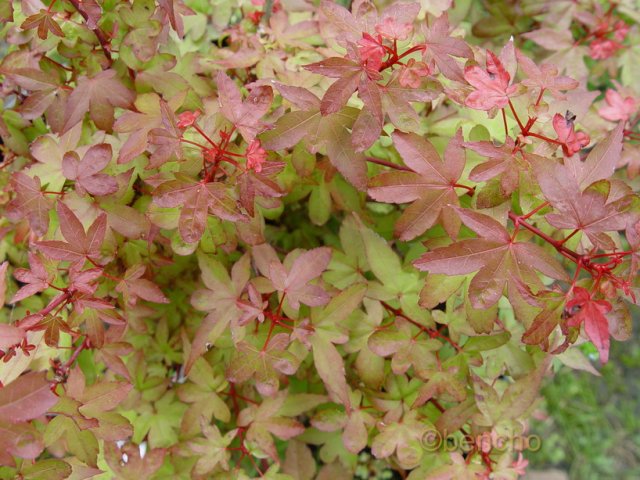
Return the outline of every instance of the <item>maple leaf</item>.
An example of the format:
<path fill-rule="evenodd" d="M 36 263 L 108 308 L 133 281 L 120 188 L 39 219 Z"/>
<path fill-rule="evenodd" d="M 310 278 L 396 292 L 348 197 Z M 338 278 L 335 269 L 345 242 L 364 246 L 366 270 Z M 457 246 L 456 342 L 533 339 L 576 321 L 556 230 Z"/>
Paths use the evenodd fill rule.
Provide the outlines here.
<path fill-rule="evenodd" d="M 247 156 L 247 163 L 248 169 L 239 175 L 238 179 L 240 202 L 250 216 L 254 217 L 255 211 L 256 196 L 259 204 L 266 208 L 275 208 L 281 203 L 277 199 L 285 194 L 278 184 L 271 178 L 280 173 L 285 166 L 285 162 L 276 162 L 266 161 L 260 164 L 259 170 L 250 168 L 250 160 Z"/>
<path fill-rule="evenodd" d="M 543 292 L 539 297 L 540 300 L 544 300 L 544 308 L 533 320 L 531 324 L 522 337 L 522 343 L 535 345 L 544 343 L 552 332 L 561 322 L 561 316 L 564 304 L 564 296 L 553 292 Z"/>
<path fill-rule="evenodd" d="M 251 405 L 240 412 L 237 421 L 237 426 L 247 428 L 245 439 L 255 445 L 275 461 L 278 457 L 275 443 L 271 435 L 283 440 L 287 440 L 302 434 L 306 428 L 298 421 L 289 417 L 285 411 L 285 402 L 287 398 L 285 391 L 278 394 L 266 399 L 259 405 Z"/>
<path fill-rule="evenodd" d="M 253 255 L 260 273 L 271 280 L 274 289 L 286 296 L 287 301 L 293 309 L 298 310 L 301 302 L 309 306 L 318 306 L 326 304 L 329 300 L 330 296 L 321 286 L 309 283 L 322 274 L 329 264 L 332 253 L 331 249 L 327 247 L 320 247 L 295 255 L 296 252 L 292 252 L 285 258 L 284 263 L 281 263 L 272 247 L 267 244 L 261 244 L 253 247 Z"/>
<path fill-rule="evenodd" d="M 612 309 L 612 305 L 607 300 L 594 300 L 589 291 L 581 287 L 574 287 L 572 298 L 566 304 L 565 309 L 571 315 L 567 322 L 567 326 L 572 327 L 579 327 L 584 324 L 584 331 L 587 336 L 593 343 L 599 351 L 601 364 L 607 363 L 609 354 L 610 341 L 609 322 L 606 316 Z"/>
<path fill-rule="evenodd" d="M 104 273 L 102 268 L 92 268 L 84 270 L 81 270 L 81 264 L 75 263 L 69 269 L 69 289 L 84 294 L 93 295 L 99 286 L 95 283 Z"/>
<path fill-rule="evenodd" d="M 415 76 L 420 76 L 425 72 L 424 67 L 419 64 L 424 62 L 411 63 L 413 59 L 410 59 L 406 66 L 401 69 L 397 79 L 393 79 L 385 85 L 380 87 L 382 108 L 389 119 L 394 126 L 401 131 L 412 132 L 418 131 L 420 127 L 420 118 L 415 109 L 411 104 L 413 102 L 428 102 L 433 100 L 439 96 L 442 91 L 441 85 L 434 81 L 430 81 L 425 85 L 422 81 L 419 89 L 412 86 L 403 85 L 403 83 L 408 81 L 407 76 L 413 78 L 412 82 L 417 80 Z M 412 72 L 410 75 L 406 72 Z"/>
<path fill-rule="evenodd" d="M 0 65 L 0 72 L 5 75 L 5 82 L 12 82 L 31 93 L 24 99 L 16 109 L 25 120 L 33 120 L 40 117 L 46 112 L 46 116 L 52 131 L 59 130 L 56 118 L 55 111 L 66 99 L 66 93 L 62 87 L 60 79 L 51 73 L 40 68 L 40 66 L 28 52 L 15 51 L 5 57 L 4 61 Z"/>
<path fill-rule="evenodd" d="M 565 155 L 572 156 L 590 143 L 590 139 L 589 135 L 583 132 L 575 132 L 573 118 L 571 117 L 569 112 L 564 116 L 560 114 L 555 114 L 552 121 L 553 127 L 557 135 L 558 140 L 562 143 L 562 148 Z"/>
<path fill-rule="evenodd" d="M 44 330 L 44 338 L 45 344 L 51 347 L 57 348 L 59 343 L 60 332 L 64 332 L 69 334 L 73 333 L 73 331 L 62 317 L 55 315 L 46 315 L 35 325 L 30 327 L 30 330 L 37 331 Z"/>
<path fill-rule="evenodd" d="M 184 16 L 195 15 L 195 12 L 184 4 L 183 0 L 159 0 L 158 3 L 159 7 L 163 14 L 162 22 L 164 23 L 168 22 L 180 38 L 184 38 L 184 25 L 182 17 Z"/>
<path fill-rule="evenodd" d="M 639 103 L 637 99 L 632 96 L 622 97 L 622 95 L 615 90 L 611 89 L 607 89 L 605 96 L 606 105 L 602 107 L 598 110 L 599 115 L 603 118 L 610 121 L 618 121 L 625 122 L 637 112 Z"/>
<path fill-rule="evenodd" d="M 160 100 L 160 111 L 162 124 L 162 128 L 154 128 L 149 131 L 148 142 L 152 153 L 149 163 L 146 168 L 151 169 L 159 167 L 168 161 L 174 158 L 179 160 L 183 158 L 182 145 L 181 146 L 182 133 L 175 116 L 172 108 L 165 100 Z"/>
<path fill-rule="evenodd" d="M 354 4 L 353 13 L 342 6 L 329 0 L 322 0 L 319 9 L 322 15 L 321 22 L 329 25 L 336 33 L 336 40 L 344 46 L 358 41 L 366 34 L 371 35 L 377 33 L 391 39 L 406 39 L 413 29 L 413 23 L 420 10 L 420 4 L 413 2 L 407 2 L 400 4 L 389 4 L 379 14 L 373 5 L 367 2 L 360 5 Z"/>
<path fill-rule="evenodd" d="M 354 59 L 338 57 L 332 57 L 322 61 L 306 65 L 305 69 L 314 73 L 337 79 L 327 90 L 324 95 L 320 104 L 320 110 L 323 115 L 328 115 L 332 113 L 336 113 L 344 107 L 349 99 L 356 90 L 360 90 L 359 86 L 363 86 L 363 89 L 369 88 L 365 85 L 370 84 L 368 75 L 370 72 L 365 65 L 360 62 L 361 54 Z M 377 79 L 380 76 L 376 74 Z"/>
<path fill-rule="evenodd" d="M 358 152 L 364 151 L 372 145 L 379 136 L 383 126 L 384 114 L 382 109 L 381 88 L 376 82 L 380 77 L 378 70 L 380 66 L 382 55 L 378 50 L 372 51 L 372 47 L 363 48 L 361 44 L 358 51 L 350 49 L 348 53 L 349 58 L 333 57 L 326 60 L 304 66 L 307 70 L 333 78 L 339 78 L 326 91 L 320 104 L 320 112 L 325 116 L 340 111 L 347 103 L 349 99 L 356 90 L 364 105 L 357 118 L 352 128 L 352 144 Z M 378 47 L 383 48 L 377 43 Z"/>
<path fill-rule="evenodd" d="M 404 321 L 400 318 L 396 320 L 398 328 L 375 331 L 368 339 L 368 346 L 374 354 L 384 357 L 392 357 L 391 365 L 392 371 L 396 374 L 403 374 L 412 366 L 419 377 L 428 379 L 432 373 L 437 361 L 433 352 L 437 352 L 443 346 L 438 340 L 426 338 L 417 339 L 408 322 Z"/>
<path fill-rule="evenodd" d="M 218 89 L 218 99 L 222 113 L 238 130 L 247 142 L 251 142 L 259 132 L 265 128 L 265 124 L 259 120 L 268 112 L 273 100 L 273 92 L 271 87 L 267 86 L 258 86 L 252 89 L 248 97 L 243 102 L 241 92 L 233 81 L 224 72 L 220 71 L 216 78 Z"/>
<path fill-rule="evenodd" d="M 75 182 L 76 191 L 81 195 L 88 193 L 94 196 L 105 196 L 113 193 L 117 191 L 118 185 L 115 178 L 107 174 L 98 173 L 107 167 L 112 157 L 112 148 L 110 144 L 102 143 L 90 147 L 83 156 L 81 160 L 76 152 L 68 152 L 64 155 L 62 163 L 62 169 L 63 173 L 66 178 Z"/>
<path fill-rule="evenodd" d="M 289 376 L 296 372 L 299 363 L 296 358 L 286 349 L 289 344 L 289 338 L 287 334 L 281 333 L 273 336 L 266 347 L 261 349 L 245 341 L 239 342 L 228 366 L 226 372 L 227 379 L 233 383 L 242 383 L 254 378 L 257 391 L 262 395 L 269 397 L 277 394 L 279 386 L 278 372 Z"/>
<path fill-rule="evenodd" d="M 53 18 L 55 13 L 42 8 L 40 12 L 29 16 L 25 19 L 21 25 L 22 30 L 28 30 L 37 28 L 38 37 L 43 40 L 46 40 L 49 32 L 59 37 L 63 38 L 65 37 L 64 33 L 58 24 Z"/>
<path fill-rule="evenodd" d="M 63 159 L 66 153 L 77 149 L 82 131 L 81 125 L 79 123 L 76 127 L 72 128 L 62 135 L 46 135 L 38 137 L 30 146 L 30 153 L 38 162 L 29 168 L 28 172 L 33 177 L 37 176 L 44 185 L 51 191 L 61 191 L 65 183 L 66 179 L 62 170 Z"/>
<path fill-rule="evenodd" d="M 11 218 L 15 219 L 26 217 L 32 229 L 39 237 L 47 233 L 49 225 L 49 211 L 53 205 L 53 201 L 45 196 L 41 189 L 40 179 L 37 177 L 32 178 L 21 172 L 14 172 L 11 178 L 11 186 L 16 194 L 16 198 L 9 204 L 7 215 Z"/>
<path fill-rule="evenodd" d="M 190 354 L 186 364 L 186 372 L 190 370 L 197 358 L 205 352 L 207 343 L 214 344 L 222 334 L 230 325 L 232 338 L 237 342 L 241 337 L 241 323 L 246 324 L 251 317 L 243 307 L 244 303 L 241 298 L 250 277 L 250 255 L 245 255 L 233 265 L 230 277 L 224 267 L 215 260 L 200 255 L 198 259 L 204 283 L 207 288 L 195 290 L 191 298 L 191 303 L 197 310 L 208 312 L 197 330 L 191 346 Z"/>
<path fill-rule="evenodd" d="M 515 51 L 518 63 L 523 72 L 528 76 L 521 83 L 528 88 L 535 88 L 549 92 L 558 100 L 562 100 L 566 97 L 560 92 L 575 89 L 579 86 L 579 82 L 569 77 L 559 75 L 559 69 L 554 65 L 544 63 L 538 67 L 535 63 L 520 51 L 520 49 Z"/>
<path fill-rule="evenodd" d="M 321 101 L 312 93 L 305 89 L 298 87 L 291 87 L 283 88 L 278 83 L 274 84 L 279 90 L 283 96 L 302 109 L 284 114 L 278 121 L 274 129 L 268 131 L 261 135 L 261 142 L 264 148 L 271 150 L 279 150 L 292 147 L 304 139 L 307 147 L 311 153 L 316 153 L 320 148 L 325 148 L 330 161 L 343 176 L 359 190 L 366 190 L 366 157 L 354 149 L 350 130 L 359 114 L 359 110 L 349 107 L 345 107 L 337 113 L 323 116 L 320 111 Z"/>
<path fill-rule="evenodd" d="M 48 271 L 37 254 L 29 252 L 29 260 L 30 270 L 19 268 L 14 271 L 15 278 L 19 281 L 28 284 L 21 287 L 11 300 L 11 303 L 15 303 L 44 290 L 53 282 L 55 275 Z"/>
<path fill-rule="evenodd" d="M 464 104 L 471 108 L 481 110 L 490 110 L 494 108 L 503 108 L 508 105 L 509 97 L 513 96 L 518 90 L 517 85 L 510 85 L 511 81 L 511 76 L 504 66 L 501 60 L 492 52 L 487 49 L 486 68 L 484 70 L 478 66 L 474 66 L 466 67 L 464 73 L 464 79 L 476 89 L 468 95 Z"/>
<path fill-rule="evenodd" d="M 64 238 L 68 242 L 58 241 L 40 241 L 35 243 L 43 253 L 54 259 L 70 261 L 74 263 L 83 261 L 86 259 L 96 261 L 100 259 L 100 250 L 106 233 L 107 223 L 107 217 L 105 213 L 101 213 L 93 222 L 85 233 L 84 227 L 72 210 L 63 203 L 60 200 L 57 204 L 57 211 L 60 224 L 60 229 Z"/>
<path fill-rule="evenodd" d="M 134 306 L 139 298 L 140 299 L 156 303 L 169 303 L 169 301 L 157 285 L 149 279 L 142 278 L 146 269 L 145 265 L 138 264 L 131 267 L 124 274 L 121 281 L 116 287 L 116 291 L 122 293 L 126 302 Z"/>
<path fill-rule="evenodd" d="M 205 438 L 199 438 L 189 441 L 186 446 L 190 452 L 199 456 L 198 460 L 194 468 L 194 473 L 198 475 L 205 475 L 211 472 L 217 467 L 227 470 L 229 469 L 230 452 L 228 448 L 231 443 L 237 434 L 237 429 L 231 430 L 222 435 L 216 425 L 209 425 L 202 421 L 201 424 L 201 431 Z"/>
<path fill-rule="evenodd" d="M 592 243 L 604 249 L 611 249 L 615 246 L 612 240 L 605 232 L 624 230 L 632 216 L 638 209 L 638 203 L 630 188 L 626 185 L 603 180 L 596 181 L 582 191 L 573 172 L 568 166 L 546 161 L 539 157 L 532 162 L 534 173 L 544 196 L 557 212 L 546 214 L 547 221 L 556 228 L 576 230 L 584 232 Z M 578 172 L 582 176 L 587 175 L 586 182 L 600 175 Z M 591 162 L 585 167 L 596 168 Z"/>
<path fill-rule="evenodd" d="M 515 142 L 508 136 L 504 145 L 496 145 L 492 142 L 487 141 L 475 142 L 465 142 L 463 146 L 489 159 L 489 160 L 474 167 L 469 174 L 469 179 L 475 182 L 485 182 L 499 176 L 500 188 L 503 198 L 507 198 L 519 186 L 519 176 L 520 170 L 525 169 L 526 165 L 519 161 L 519 157 L 514 154 Z"/>
<path fill-rule="evenodd" d="M 184 100 L 185 94 L 177 94 L 166 102 L 158 95 L 154 93 L 139 94 L 134 103 L 135 111 L 126 111 L 115 121 L 113 128 L 115 132 L 129 134 L 126 141 L 119 150 L 118 159 L 119 164 L 128 163 L 146 150 L 149 142 L 149 133 L 155 129 L 167 128 L 167 120 L 170 126 L 171 114 L 178 109 Z M 166 105 L 167 112 L 163 111 L 162 105 Z"/>
<path fill-rule="evenodd" d="M 415 59 L 410 59 L 407 64 L 402 66 L 398 78 L 399 84 L 403 87 L 409 87 L 414 89 L 419 88 L 422 82 L 422 77 L 430 76 L 431 70 L 425 62 L 416 62 Z"/>
<path fill-rule="evenodd" d="M 380 432 L 373 440 L 371 448 L 373 455 L 377 458 L 387 458 L 397 451 L 397 458 L 401 467 L 407 469 L 412 469 L 419 465 L 424 453 L 422 443 L 424 435 L 429 429 L 429 425 L 419 421 L 417 412 L 409 412 L 399 421 L 385 423 Z"/>
<path fill-rule="evenodd" d="M 449 143 L 442 160 L 430 142 L 415 134 L 408 134 L 395 131 L 392 136 L 396 148 L 412 172 L 392 171 L 379 174 L 370 181 L 368 193 L 374 200 L 390 203 L 399 203 L 414 202 L 405 209 L 395 225 L 395 233 L 402 240 L 407 241 L 415 238 L 433 226 L 438 220 L 442 221 L 448 233 L 455 238 L 460 225 L 457 215 L 451 207 L 459 204 L 455 186 L 464 168 L 465 158 L 462 146 L 462 133 L 460 129 Z"/>
<path fill-rule="evenodd" d="M 135 98 L 135 94 L 118 79 L 116 70 L 109 69 L 101 72 L 91 78 L 83 76 L 78 79 L 76 87 L 70 95 L 65 110 L 62 134 L 71 128 L 82 120 L 87 112 L 98 128 L 107 131 L 111 131 L 114 120 L 114 111 L 115 107 L 129 108 Z"/>
<path fill-rule="evenodd" d="M 464 224 L 478 234 L 479 238 L 463 240 L 424 254 L 413 264 L 420 270 L 451 275 L 463 275 L 478 271 L 469 285 L 469 296 L 472 306 L 476 308 L 488 308 L 498 301 L 507 287 L 510 299 L 515 302 L 519 295 L 529 296 L 526 285 L 542 286 L 534 270 L 556 279 L 567 280 L 568 276 L 557 260 L 540 247 L 530 242 L 517 242 L 512 240 L 508 232 L 500 223 L 488 216 L 468 210 L 458 208 L 457 212 Z"/>
<path fill-rule="evenodd" d="M 187 243 L 197 243 L 204 233 L 209 212 L 224 220 L 235 222 L 240 221 L 246 218 L 237 208 L 236 201 L 228 187 L 222 183 L 197 181 L 177 172 L 174 180 L 167 181 L 153 191 L 153 201 L 161 207 L 168 208 L 181 207 L 179 221 L 179 229 L 182 239 Z"/>
<path fill-rule="evenodd" d="M 465 78 L 461 67 L 453 57 L 471 59 L 473 55 L 471 48 L 461 39 L 449 36 L 452 29 L 449 22 L 447 13 L 443 13 L 428 26 L 426 23 L 421 24 L 425 38 L 425 43 L 427 47 L 423 52 L 428 64 L 430 59 L 433 59 L 441 73 L 448 78 L 459 82 L 463 82 Z"/>
<path fill-rule="evenodd" d="M 348 340 L 348 336 L 344 329 L 340 326 L 344 321 L 360 304 L 365 294 L 365 284 L 355 284 L 336 295 L 321 311 L 316 310 L 312 311 L 311 322 L 313 329 L 313 334 L 309 339 L 313 354 L 315 367 L 320 377 L 323 381 L 332 400 L 343 404 L 349 413 L 352 409 L 350 394 L 351 390 L 346 380 L 346 372 L 343 359 L 334 344 L 345 344 Z"/>
<path fill-rule="evenodd" d="M 50 385 L 43 372 L 32 371 L 17 378 L 0 389 L 0 418 L 11 423 L 16 423 L 28 421 L 39 417 L 43 415 L 57 402 L 57 397 L 50 391 Z"/>

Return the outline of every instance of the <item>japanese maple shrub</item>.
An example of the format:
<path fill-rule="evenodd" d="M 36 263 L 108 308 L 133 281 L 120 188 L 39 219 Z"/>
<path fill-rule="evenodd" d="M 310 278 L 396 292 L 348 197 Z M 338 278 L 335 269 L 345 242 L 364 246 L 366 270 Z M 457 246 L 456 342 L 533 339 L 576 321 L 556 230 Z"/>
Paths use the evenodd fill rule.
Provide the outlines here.
<path fill-rule="evenodd" d="M 611 341 L 630 337 L 630 305 L 638 301 L 640 246 L 639 182 L 640 17 L 629 2 L 584 1 L 504 2 L 441 1 L 374 5 L 367 2 L 244 0 L 4 0 L 0 5 L 2 61 L 0 241 L 0 478 L 53 479 L 75 478 L 172 479 L 202 478 L 343 479 L 389 474 L 408 479 L 517 478 L 527 467 L 527 420 L 535 408 L 542 380 L 560 366 L 594 371 L 607 360 Z"/>

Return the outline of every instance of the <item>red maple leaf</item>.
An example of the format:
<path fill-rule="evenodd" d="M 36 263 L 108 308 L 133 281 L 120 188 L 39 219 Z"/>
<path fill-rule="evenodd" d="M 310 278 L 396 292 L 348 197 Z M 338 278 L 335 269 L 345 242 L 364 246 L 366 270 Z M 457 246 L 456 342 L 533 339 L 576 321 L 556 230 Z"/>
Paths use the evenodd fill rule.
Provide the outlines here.
<path fill-rule="evenodd" d="M 57 205 L 57 211 L 60 223 L 60 229 L 66 242 L 54 240 L 36 242 L 36 244 L 42 252 L 53 259 L 69 261 L 74 263 L 83 261 L 87 259 L 94 261 L 100 260 L 100 250 L 106 233 L 107 221 L 107 214 L 101 213 L 90 226 L 86 232 L 80 221 L 74 213 L 63 202 L 59 201 Z"/>
<path fill-rule="evenodd" d="M 390 203 L 402 203 L 413 202 L 403 213 L 395 226 L 395 232 L 402 241 L 410 240 L 423 233 L 440 219 L 450 236 L 456 236 L 460 226 L 460 220 L 451 206 L 459 205 L 458 196 L 454 187 L 464 168 L 465 158 L 462 142 L 462 133 L 459 129 L 457 134 L 450 142 L 445 152 L 443 161 L 430 143 L 418 135 L 399 132 L 393 132 L 394 145 L 411 171 L 389 171 L 376 176 L 370 182 L 368 193 L 374 200 Z"/>
<path fill-rule="evenodd" d="M 45 290 L 54 279 L 54 275 L 48 272 L 38 254 L 29 252 L 29 261 L 30 269 L 25 269 L 19 268 L 14 271 L 15 278 L 19 281 L 28 284 L 21 287 L 11 300 L 11 303 L 15 303 L 21 300 L 44 290 Z"/>
<path fill-rule="evenodd" d="M 457 211 L 464 224 L 478 234 L 479 238 L 467 239 L 456 242 L 449 246 L 436 249 L 423 255 L 413 263 L 420 270 L 451 275 L 463 275 L 478 271 L 469 285 L 469 297 L 474 308 L 488 308 L 498 301 L 507 287 L 511 301 L 520 296 L 531 297 L 529 286 L 543 287 L 534 270 L 536 270 L 552 278 L 567 280 L 567 274 L 555 258 L 540 247 L 530 242 L 518 242 L 512 239 L 508 232 L 499 222 L 488 216 L 458 207 Z"/>
<path fill-rule="evenodd" d="M 487 51 L 486 70 L 476 66 L 466 67 L 464 77 L 476 90 L 467 96 L 465 103 L 470 108 L 481 110 L 490 110 L 494 108 L 503 108 L 508 105 L 509 97 L 513 96 L 518 90 L 517 85 L 510 85 L 511 81 L 511 76 L 504 67 L 502 62 L 492 51 Z"/>
<path fill-rule="evenodd" d="M 574 287 L 572 299 L 566 305 L 565 310 L 571 313 L 577 309 L 577 312 L 572 314 L 566 324 L 570 327 L 579 327 L 584 323 L 584 332 L 597 348 L 600 354 L 600 361 L 605 364 L 608 360 L 610 344 L 609 324 L 606 314 L 612 309 L 612 305 L 606 300 L 594 300 L 588 290 L 581 287 Z"/>

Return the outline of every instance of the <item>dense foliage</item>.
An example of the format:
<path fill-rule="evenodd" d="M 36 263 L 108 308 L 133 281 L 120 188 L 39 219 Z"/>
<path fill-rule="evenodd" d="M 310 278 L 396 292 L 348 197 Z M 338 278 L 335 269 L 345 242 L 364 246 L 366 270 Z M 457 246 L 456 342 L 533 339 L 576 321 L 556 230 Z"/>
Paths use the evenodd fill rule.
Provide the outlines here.
<path fill-rule="evenodd" d="M 2 75 L 0 236 L 2 317 L 0 327 L 0 478 L 99 478 L 152 479 L 203 478 L 342 479 L 397 476 L 410 479 L 517 478 L 527 468 L 523 453 L 534 448 L 527 424 L 544 380 L 560 364 L 590 372 L 608 360 L 611 339 L 626 340 L 631 334 L 630 306 L 639 301 L 640 199 L 636 194 L 640 169 L 640 34 L 634 2 L 424 0 L 420 3 L 353 2 L 348 5 L 322 0 L 15 0 L 0 2 Z M 581 352 L 587 341 L 599 352 L 592 360 Z"/>

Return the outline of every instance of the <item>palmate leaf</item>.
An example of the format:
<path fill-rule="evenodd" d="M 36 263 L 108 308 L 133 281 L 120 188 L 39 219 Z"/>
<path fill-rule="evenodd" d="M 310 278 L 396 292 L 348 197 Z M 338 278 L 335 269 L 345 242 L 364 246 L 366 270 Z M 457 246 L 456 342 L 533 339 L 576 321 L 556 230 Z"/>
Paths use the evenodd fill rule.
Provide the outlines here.
<path fill-rule="evenodd" d="M 420 235 L 440 220 L 451 237 L 457 236 L 460 225 L 454 206 L 459 205 L 458 197 L 455 186 L 465 166 L 465 155 L 462 146 L 462 133 L 459 129 L 448 145 L 442 160 L 431 143 L 415 134 L 408 134 L 397 132 L 393 134 L 394 145 L 412 172 L 396 171 L 382 173 L 370 180 L 368 194 L 377 201 L 393 203 L 402 203 L 413 202 L 403 213 L 395 226 L 395 233 L 402 240 L 409 241 Z"/>
<path fill-rule="evenodd" d="M 60 200 L 57 204 L 57 211 L 60 223 L 60 229 L 64 238 L 68 242 L 58 241 L 43 241 L 37 242 L 37 246 L 43 253 L 52 258 L 60 260 L 64 260 L 76 263 L 89 259 L 95 261 L 99 260 L 100 256 L 100 250 L 106 234 L 107 222 L 107 217 L 105 213 L 101 213 L 85 232 L 84 227 L 73 211 Z"/>
<path fill-rule="evenodd" d="M 118 185 L 115 178 L 107 174 L 99 173 L 106 168 L 112 158 L 112 147 L 108 144 L 104 143 L 95 145 L 89 148 L 81 159 L 76 152 L 66 152 L 62 161 L 62 169 L 63 173 L 66 178 L 75 182 L 77 192 L 81 195 L 88 193 L 95 196 L 105 196 L 113 193 L 117 191 Z"/>
<path fill-rule="evenodd" d="M 219 182 L 200 182 L 181 174 L 175 174 L 175 180 L 168 181 L 160 185 L 154 192 L 154 202 L 162 207 L 169 208 L 180 207 L 179 229 L 182 239 L 187 243 L 197 243 L 204 233 L 209 212 L 224 220 L 235 222 L 245 220 L 246 216 L 238 210 L 235 197 L 227 186 Z"/>
<path fill-rule="evenodd" d="M 118 78 L 115 70 L 109 69 L 101 72 L 91 78 L 84 76 L 78 79 L 77 85 L 68 99 L 65 111 L 62 134 L 83 120 L 85 114 L 89 111 L 90 117 L 99 128 L 106 131 L 110 131 L 114 121 L 114 111 L 115 107 L 126 108 L 130 107 L 135 97 L 134 93 L 125 86 Z"/>
<path fill-rule="evenodd" d="M 216 80 L 218 88 L 218 99 L 222 113 L 238 130 L 247 142 L 251 142 L 256 136 L 266 126 L 260 120 L 268 111 L 273 100 L 273 92 L 271 86 L 258 86 L 252 89 L 248 97 L 243 102 L 241 93 L 237 86 L 223 71 L 218 73 Z"/>
<path fill-rule="evenodd" d="M 16 423 L 28 421 L 44 415 L 57 401 L 57 397 L 51 392 L 49 382 L 47 382 L 44 373 L 34 371 L 21 376 L 9 384 L 0 389 L 0 417 L 4 421 L 8 421 L 12 423 Z"/>
<path fill-rule="evenodd" d="M 331 249 L 327 247 L 322 247 L 303 252 L 295 252 L 291 254 L 281 263 L 272 247 L 266 244 L 262 244 L 253 247 L 253 256 L 259 271 L 271 281 L 274 289 L 286 296 L 287 303 L 297 311 L 301 303 L 311 306 L 318 306 L 326 304 L 331 297 L 322 286 L 312 283 L 327 267 L 330 261 L 332 253 Z"/>
<path fill-rule="evenodd" d="M 610 169 L 601 163 L 597 163 L 592 160 L 584 165 L 577 165 L 578 170 L 572 169 L 573 164 L 561 165 L 538 157 L 533 159 L 533 169 L 543 194 L 553 207 L 555 212 L 547 214 L 546 218 L 550 224 L 558 228 L 583 231 L 594 244 L 604 249 L 613 249 L 615 245 L 607 232 L 624 230 L 630 220 L 637 217 L 640 211 L 637 198 L 626 184 L 613 180 L 600 180 L 601 173 L 597 173 L 601 169 Z M 583 184 L 594 179 L 595 183 L 589 184 L 584 190 L 580 188 L 579 182 Z"/>
<path fill-rule="evenodd" d="M 467 210 L 456 209 L 463 223 L 477 234 L 478 238 L 458 241 L 449 246 L 436 249 L 421 256 L 414 264 L 420 270 L 451 275 L 462 275 L 477 272 L 469 286 L 469 297 L 474 308 L 487 308 L 495 304 L 501 297 L 506 287 L 513 303 L 519 295 L 532 296 L 527 293 L 529 286 L 541 286 L 540 281 L 535 273 L 536 270 L 552 278 L 568 281 L 568 276 L 557 260 L 540 247 L 530 242 L 514 242 L 505 228 L 495 220 L 485 215 Z"/>
<path fill-rule="evenodd" d="M 305 89 L 290 87 L 283 89 L 276 83 L 283 96 L 297 105 L 303 105 L 304 110 L 292 111 L 282 116 L 277 123 L 275 128 L 264 133 L 260 137 L 263 147 L 270 150 L 280 150 L 292 147 L 303 140 L 312 153 L 325 148 L 328 157 L 337 170 L 352 184 L 361 191 L 366 189 L 366 157 L 361 153 L 356 152 L 352 144 L 350 130 L 357 118 L 358 110 L 350 107 L 345 107 L 335 113 L 324 115 L 320 112 L 321 102 L 317 97 Z"/>
<path fill-rule="evenodd" d="M 33 178 L 21 172 L 15 172 L 11 178 L 11 184 L 16 196 L 9 205 L 8 210 L 8 216 L 15 219 L 25 217 L 27 218 L 31 227 L 36 234 L 40 236 L 46 234 L 49 226 L 49 211 L 53 205 L 53 201 L 42 192 L 40 180 L 37 176 Z"/>
<path fill-rule="evenodd" d="M 427 47 L 425 51 L 425 56 L 434 60 L 440 71 L 446 77 L 454 81 L 462 82 L 464 78 L 462 69 L 454 57 L 461 58 L 472 58 L 473 54 L 469 46 L 461 39 L 450 36 L 452 28 L 448 19 L 448 15 L 445 13 L 440 16 L 428 27 L 426 23 L 423 23 L 423 30 Z"/>

